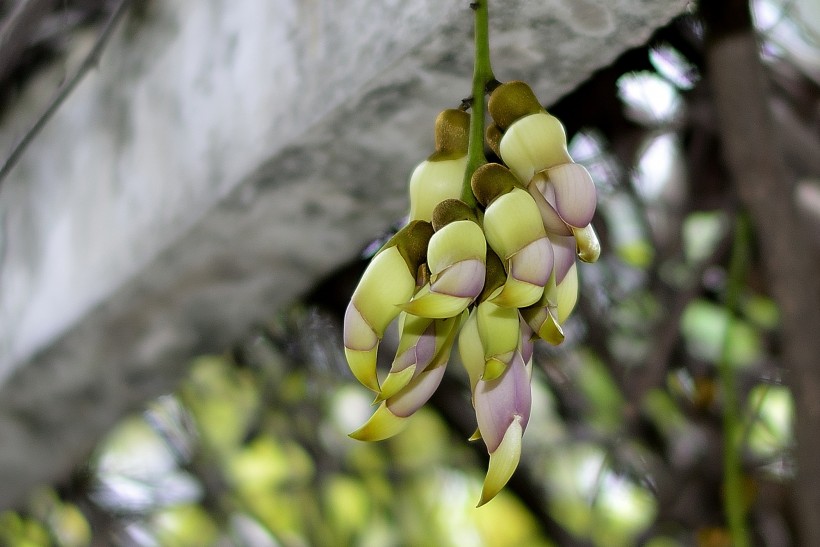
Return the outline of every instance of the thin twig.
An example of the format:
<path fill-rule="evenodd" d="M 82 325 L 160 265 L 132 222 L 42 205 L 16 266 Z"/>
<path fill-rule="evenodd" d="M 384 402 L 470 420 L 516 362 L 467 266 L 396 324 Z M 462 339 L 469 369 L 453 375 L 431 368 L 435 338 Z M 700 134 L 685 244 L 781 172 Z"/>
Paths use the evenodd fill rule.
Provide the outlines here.
<path fill-rule="evenodd" d="M 121 0 L 109 18 L 93 46 L 73 76 L 63 83 L 48 106 L 31 127 L 16 144 L 0 169 L 0 188 L 3 181 L 19 160 L 27 148 L 47 123 L 53 115 L 89 70 L 97 66 L 103 50 L 118 22 L 126 11 L 132 0 Z"/>

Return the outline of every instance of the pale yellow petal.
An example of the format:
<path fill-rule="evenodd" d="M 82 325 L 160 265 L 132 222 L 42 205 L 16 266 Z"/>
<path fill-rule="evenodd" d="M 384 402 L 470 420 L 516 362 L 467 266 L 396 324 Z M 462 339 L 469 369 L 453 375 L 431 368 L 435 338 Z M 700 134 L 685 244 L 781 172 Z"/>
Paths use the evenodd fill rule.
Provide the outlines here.
<path fill-rule="evenodd" d="M 559 345 L 564 341 L 565 337 L 561 326 L 553 310 L 549 307 L 544 307 L 544 316 L 539 329 L 536 332 L 537 336 L 546 341 L 552 345 Z"/>
<path fill-rule="evenodd" d="M 377 396 L 374 402 L 380 402 L 393 396 L 409 384 L 413 377 L 417 368 L 416 364 L 410 366 L 398 372 L 390 372 L 381 384 L 380 392 Z"/>
<path fill-rule="evenodd" d="M 467 156 L 465 155 L 456 159 L 439 161 L 425 161 L 418 165 L 411 176 L 409 184 L 410 202 L 410 220 L 431 220 L 433 211 L 440 202 L 446 199 L 457 199 L 461 195 L 463 180 L 467 162 Z"/>
<path fill-rule="evenodd" d="M 496 496 L 509 480 L 519 464 L 522 446 L 523 431 L 520 416 L 516 416 L 506 431 L 500 444 L 494 452 L 490 454 L 490 460 L 482 491 L 480 500 L 477 507 L 482 506 Z"/>
<path fill-rule="evenodd" d="M 544 112 L 540 112 L 526 116 L 514 122 L 506 131 L 501 140 L 499 147 L 502 159 L 524 185 L 528 184 L 535 172 L 557 165 L 572 161 L 566 147 L 566 135 L 560 120 Z"/>
<path fill-rule="evenodd" d="M 402 306 L 402 310 L 409 314 L 429 318 L 435 318 L 442 319 L 454 317 L 464 311 L 469 304 L 475 299 L 471 297 L 458 297 L 445 294 L 430 292 L 428 291 L 423 295 L 416 298 Z"/>
<path fill-rule="evenodd" d="M 372 349 L 366 351 L 352 350 L 345 347 L 345 356 L 351 371 L 356 379 L 363 385 L 369 389 L 376 392 L 380 391 L 376 370 L 377 366 L 377 355 L 378 345 Z"/>
<path fill-rule="evenodd" d="M 474 391 L 476 385 L 484 372 L 485 362 L 484 350 L 482 344 L 477 324 L 476 313 L 474 309 L 469 315 L 466 321 L 459 332 L 458 345 L 458 349 L 462 364 L 467 372 L 471 386 L 471 392 Z"/>
<path fill-rule="evenodd" d="M 503 260 L 507 260 L 514 254 L 530 243 L 546 236 L 541 214 L 533 198 L 525 189 L 516 188 L 509 192 L 499 197 L 490 203 L 485 212 L 484 221 L 484 229 L 487 243 Z"/>
<path fill-rule="evenodd" d="M 538 301 L 543 293 L 544 287 L 521 281 L 509 276 L 506 281 L 500 293 L 489 301 L 494 304 L 506 308 L 518 308 L 528 306 Z"/>
<path fill-rule="evenodd" d="M 501 376 L 508 366 L 507 363 L 512 357 L 512 351 L 508 354 L 503 356 L 493 357 L 487 360 L 485 364 L 484 371 L 482 375 L 481 380 L 489 382 L 496 379 Z"/>
<path fill-rule="evenodd" d="M 397 247 L 391 247 L 378 253 L 367 267 L 352 297 L 351 301 L 380 339 L 389 323 L 401 312 L 399 306 L 409 301 L 415 291 L 416 283 L 415 272 L 411 273 Z"/>
<path fill-rule="evenodd" d="M 601 250 L 600 242 L 594 229 L 590 223 L 582 228 L 577 228 L 571 227 L 576 240 L 578 258 L 587 263 L 593 263 L 597 261 L 600 256 Z"/>
<path fill-rule="evenodd" d="M 401 432 L 407 426 L 407 418 L 402 418 L 395 415 L 389 410 L 383 401 L 368 421 L 361 427 L 357 430 L 349 434 L 351 438 L 362 441 L 380 441 L 391 437 Z"/>
<path fill-rule="evenodd" d="M 556 302 L 557 306 L 556 313 L 558 321 L 561 324 L 565 322 L 572 312 L 577 302 L 578 294 L 578 278 L 577 265 L 573 264 L 564 279 L 556 288 Z"/>
<path fill-rule="evenodd" d="M 450 223 L 434 233 L 430 241 L 427 252 L 427 262 L 431 272 L 435 274 L 456 263 L 464 260 L 477 259 L 483 262 L 486 255 L 486 243 L 484 233 L 478 224 L 469 220 L 464 220 Z"/>
<path fill-rule="evenodd" d="M 506 356 L 517 349 L 520 339 L 520 327 L 518 310 L 514 308 L 507 308 L 499 306 L 490 301 L 486 301 L 479 304 L 476 309 L 477 327 L 485 354 L 485 361 L 492 358 Z"/>

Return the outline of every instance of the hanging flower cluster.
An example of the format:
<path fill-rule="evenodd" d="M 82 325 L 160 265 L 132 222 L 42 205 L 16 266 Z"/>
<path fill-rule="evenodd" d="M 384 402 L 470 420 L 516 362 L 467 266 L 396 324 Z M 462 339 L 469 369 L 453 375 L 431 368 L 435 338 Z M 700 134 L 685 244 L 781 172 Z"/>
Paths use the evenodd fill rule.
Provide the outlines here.
<path fill-rule="evenodd" d="M 410 180 L 410 213 L 408 223 L 374 255 L 351 299 L 344 318 L 344 351 L 355 378 L 376 393 L 375 404 L 379 405 L 372 417 L 350 437 L 370 441 L 383 440 L 401 431 L 410 416 L 430 398 L 439 385 L 456 339 L 461 360 L 469 375 L 478 428 L 472 439 L 483 439 L 491 458 L 479 506 L 493 498 L 508 481 L 520 460 L 522 437 L 530 415 L 533 339 L 540 338 L 556 346 L 565 339 L 561 326 L 575 306 L 579 286 L 575 258 L 594 263 L 601 250 L 591 223 L 596 204 L 596 190 L 588 171 L 569 157 L 564 129 L 559 121 L 545 111 L 527 84 L 515 81 L 499 85 L 490 96 L 488 106 L 492 121 L 486 132 L 486 141 L 504 163 L 486 163 L 473 172 L 470 183 L 476 206 L 460 201 L 467 162 L 469 115 L 462 110 L 445 110 L 436 121 L 436 151 L 416 168 Z M 398 320 L 400 343 L 388 374 L 379 382 L 376 363 L 379 343 L 389 323 Z"/>

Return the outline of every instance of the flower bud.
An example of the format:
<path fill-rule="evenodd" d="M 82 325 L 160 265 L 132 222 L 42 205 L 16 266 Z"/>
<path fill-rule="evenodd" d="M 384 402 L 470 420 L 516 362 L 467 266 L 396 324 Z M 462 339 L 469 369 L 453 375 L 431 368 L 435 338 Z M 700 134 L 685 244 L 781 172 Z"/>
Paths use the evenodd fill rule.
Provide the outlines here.
<path fill-rule="evenodd" d="M 500 305 L 511 307 L 523 307 L 535 303 L 540 297 L 552 271 L 554 258 L 552 248 L 546 234 L 538 207 L 529 193 L 518 186 L 505 184 L 511 180 L 509 171 L 497 164 L 488 164 L 478 169 L 473 177 L 472 184 L 476 196 L 487 201 L 484 217 L 484 230 L 488 244 L 503 261 L 508 275 L 504 290 L 495 297 Z"/>
<path fill-rule="evenodd" d="M 486 208 L 497 198 L 510 192 L 514 188 L 522 186 L 510 171 L 502 165 L 497 163 L 487 163 L 477 168 L 471 178 L 471 188 L 476 199 Z"/>
<path fill-rule="evenodd" d="M 430 240 L 427 252 L 427 263 L 430 273 L 430 283 L 421 289 L 412 301 L 403 306 L 404 311 L 410 314 L 433 318 L 444 318 L 456 316 L 475 300 L 485 283 L 485 269 L 486 241 L 481 227 L 475 222 L 472 210 L 465 204 L 457 200 L 444 200 L 434 211 L 433 218 L 436 231 Z"/>
<path fill-rule="evenodd" d="M 539 112 L 522 118 L 514 122 L 505 132 L 499 146 L 500 155 L 504 162 L 523 184 L 528 184 L 535 172 L 572 161 L 567 149 L 566 136 L 563 126 L 558 119 L 545 112 Z"/>
<path fill-rule="evenodd" d="M 408 418 L 426 403 L 438 387 L 447 367 L 443 365 L 425 370 L 412 380 L 401 390 L 391 397 L 381 402 L 378 408 L 367 422 L 362 427 L 348 435 L 352 438 L 363 441 L 378 441 L 394 436 L 403 430 L 408 422 Z"/>
<path fill-rule="evenodd" d="M 549 185 L 553 187 L 554 197 L 553 205 L 563 221 L 570 226 L 577 227 L 584 227 L 591 222 L 595 211 L 597 199 L 595 185 L 589 173 L 584 166 L 576 163 L 566 163 L 546 169 L 546 174 Z"/>
<path fill-rule="evenodd" d="M 561 217 L 555 208 L 555 194 L 554 187 L 551 185 L 545 171 L 542 171 L 535 174 L 528 185 L 527 189 L 538 207 L 546 233 L 562 236 L 571 236 L 572 232 L 570 228 Z"/>
<path fill-rule="evenodd" d="M 571 227 L 575 237 L 578 257 L 583 261 L 589 263 L 594 263 L 600 257 L 601 249 L 600 243 L 596 233 L 591 224 L 588 224 L 582 228 Z"/>
<path fill-rule="evenodd" d="M 417 377 L 426 369 L 442 365 L 447 362 L 463 316 L 444 319 L 433 319 L 415 316 L 402 313 L 399 317 L 399 328 L 400 336 L 398 348 L 389 373 L 382 383 L 376 402 L 392 397 L 401 390 L 413 379 Z"/>
<path fill-rule="evenodd" d="M 469 135 L 469 114 L 460 110 L 449 109 L 440 113 L 436 121 L 435 139 L 436 151 L 423 162 L 418 165 L 411 176 L 409 184 L 410 204 L 409 219 L 430 221 L 433 211 L 437 204 L 446 199 L 460 197 L 467 163 L 467 154 Z"/>
<path fill-rule="evenodd" d="M 379 342 L 386 328 L 399 313 L 401 305 L 410 300 L 416 288 L 416 275 L 420 265 L 426 259 L 426 248 L 432 233 L 432 227 L 429 223 L 417 221 L 409 224 L 397 233 L 372 259 L 353 294 L 345 314 L 343 334 L 346 358 L 353 374 L 363 385 L 375 391 L 379 390 L 376 372 L 376 361 Z"/>
<path fill-rule="evenodd" d="M 521 316 L 528 326 L 534 331 L 535 335 L 553 345 L 558 345 L 562 343 L 564 339 L 564 334 L 557 317 L 558 299 L 557 289 L 554 276 L 552 276 L 544 291 L 542 298 L 536 303 L 531 306 L 520 310 Z"/>
<path fill-rule="evenodd" d="M 443 200 L 453 198 L 458 198 L 461 194 L 464 176 L 467 164 L 467 154 L 457 158 L 437 161 L 427 160 L 418 165 L 411 176 L 409 184 L 410 206 L 409 219 L 414 220 L 430 221 L 435 207 Z"/>
<path fill-rule="evenodd" d="M 494 304 L 494 298 L 489 299 L 479 303 L 475 310 L 478 333 L 484 353 L 484 364 L 482 378 L 488 380 L 496 378 L 506 369 L 519 346 L 521 335 L 518 308 L 504 307 Z M 498 290 L 490 296 L 495 296 Z"/>
<path fill-rule="evenodd" d="M 480 380 L 477 384 L 474 397 L 474 402 L 479 431 L 490 455 L 490 462 L 479 505 L 482 505 L 494 497 L 508 481 L 518 464 L 520 457 L 522 436 L 530 416 L 531 400 L 530 373 L 520 352 L 515 352 L 513 359 L 500 376 L 492 380 Z"/>

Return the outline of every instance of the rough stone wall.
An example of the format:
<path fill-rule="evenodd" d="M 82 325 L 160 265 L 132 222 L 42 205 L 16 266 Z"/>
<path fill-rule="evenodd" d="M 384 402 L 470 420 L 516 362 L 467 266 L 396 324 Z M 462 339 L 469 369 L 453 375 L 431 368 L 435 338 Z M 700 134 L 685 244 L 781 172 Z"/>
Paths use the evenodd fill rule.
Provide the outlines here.
<path fill-rule="evenodd" d="M 254 323 L 265 319 L 354 255 L 369 239 L 400 217 L 406 206 L 405 185 L 412 167 L 432 150 L 432 124 L 438 110 L 456 105 L 470 90 L 472 23 L 468 2 L 333 0 L 183 0 L 147 3 L 123 22 L 100 63 L 67 101 L 0 189 L 0 384 L 0 508 L 16 502 L 34 484 L 62 477 L 117 418 L 147 398 L 172 390 L 193 354 L 223 349 Z M 508 0 L 491 3 L 491 49 L 498 79 L 527 79 L 546 102 L 553 101 L 627 48 L 641 44 L 656 28 L 687 7 L 684 0 Z M 6 149 L 49 97 L 56 68 L 30 85 L 0 123 L 0 149 Z"/>

